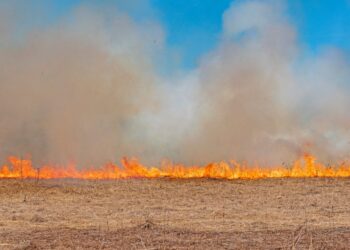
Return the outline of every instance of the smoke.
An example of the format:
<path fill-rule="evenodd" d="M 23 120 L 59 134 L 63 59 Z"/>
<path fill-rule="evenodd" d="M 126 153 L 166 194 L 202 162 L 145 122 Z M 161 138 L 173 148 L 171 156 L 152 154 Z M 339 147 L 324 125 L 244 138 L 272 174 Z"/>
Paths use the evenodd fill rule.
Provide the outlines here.
<path fill-rule="evenodd" d="M 104 8 L 98 10 L 80 6 L 72 13 L 56 23 L 19 32 L 17 15 L 0 15 L 0 159 L 12 154 L 22 156 L 28 153 L 39 161 L 63 162 L 73 160 L 86 164 L 99 164 L 109 160 L 116 160 L 123 156 L 135 156 L 146 162 L 154 162 L 167 158 L 186 163 L 203 163 L 212 161 L 236 159 L 269 163 L 279 163 L 292 160 L 304 153 L 312 153 L 323 160 L 329 161 L 349 158 L 350 117 L 347 111 L 349 104 L 350 65 L 346 56 L 335 48 L 327 48 L 316 56 L 307 55 L 298 40 L 297 31 L 286 15 L 286 4 L 282 1 L 235 1 L 223 15 L 223 32 L 218 46 L 202 58 L 199 65 L 195 70 L 172 77 L 159 76 L 157 58 L 163 51 L 164 35 L 160 24 L 153 22 L 142 24 L 136 22 L 126 14 L 114 9 Z"/>
<path fill-rule="evenodd" d="M 155 96 L 156 77 L 154 73 L 152 59 L 155 48 L 153 40 L 162 41 L 162 30 L 156 25 L 138 26 L 125 14 L 103 9 L 93 11 L 87 7 L 81 6 L 58 24 L 31 30 L 25 37 L 12 39 L 0 48 L 0 142 L 2 159 L 11 154 L 23 156 L 29 153 L 33 158 L 44 161 L 63 162 L 71 160 L 86 164 L 97 164 L 105 161 L 118 159 L 124 155 L 142 155 L 142 144 L 139 135 L 143 132 L 132 122 L 135 117 L 148 110 L 156 109 L 157 104 Z M 18 37 L 18 34 L 11 34 L 6 37 Z"/>
<path fill-rule="evenodd" d="M 294 77 L 291 67 L 291 62 L 295 59 L 297 50 L 295 30 L 287 21 L 282 14 L 282 5 L 257 1 L 247 1 L 243 2 L 236 2 L 224 13 L 223 20 L 224 31 L 221 43 L 218 48 L 203 58 L 199 69 L 200 95 L 196 112 L 198 116 L 197 127 L 190 139 L 190 143 L 185 143 L 189 149 L 185 151 L 186 158 L 206 160 L 210 157 L 214 160 L 226 159 L 253 160 L 269 162 L 273 160 L 282 161 L 289 159 L 291 154 L 295 154 L 298 149 L 294 142 L 288 138 L 291 132 L 298 124 L 293 107 L 293 102 L 287 103 L 282 97 L 288 95 L 287 91 L 293 87 Z"/>
<path fill-rule="evenodd" d="M 216 49 L 203 58 L 199 70 L 200 91 L 197 109 L 194 113 L 198 117 L 191 136 L 183 142 L 185 158 L 197 161 L 228 160 L 233 158 L 239 160 L 258 161 L 264 163 L 279 163 L 292 160 L 304 153 L 313 153 L 323 160 L 336 160 L 349 157 L 349 116 L 346 111 L 349 106 L 349 84 L 350 77 L 349 64 L 341 54 L 332 50 L 318 57 L 305 57 L 297 39 L 297 32 L 285 13 L 285 6 L 282 1 L 235 1 L 223 16 L 223 34 L 221 43 Z"/>

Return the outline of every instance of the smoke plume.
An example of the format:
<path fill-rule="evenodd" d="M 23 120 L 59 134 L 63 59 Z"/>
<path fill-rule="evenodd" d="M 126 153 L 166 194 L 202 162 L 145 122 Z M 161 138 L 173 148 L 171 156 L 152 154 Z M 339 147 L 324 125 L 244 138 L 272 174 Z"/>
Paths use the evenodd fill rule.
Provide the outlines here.
<path fill-rule="evenodd" d="M 339 52 L 330 48 L 317 57 L 306 58 L 298 43 L 297 32 L 288 20 L 285 11 L 286 6 L 280 1 L 235 1 L 222 17 L 224 30 L 220 46 L 203 58 L 199 69 L 200 92 L 196 111 L 194 113 L 198 119 L 192 134 L 184 143 L 186 149 L 184 153 L 186 158 L 194 160 L 208 160 L 233 159 L 264 162 L 269 164 L 292 160 L 306 153 L 313 153 L 323 160 L 328 161 L 349 157 L 349 134 L 348 129 L 350 120 L 346 110 L 349 105 L 349 86 L 350 74 L 348 61 Z"/>
<path fill-rule="evenodd" d="M 326 48 L 315 56 L 308 56 L 298 40 L 297 30 L 286 15 L 287 5 L 282 1 L 251 1 L 235 1 L 223 15 L 223 33 L 216 48 L 202 57 L 197 68 L 174 78 L 161 76 L 157 69 L 157 54 L 163 53 L 163 33 L 161 25 L 153 22 L 143 25 L 135 22 L 126 14 L 118 11 L 96 10 L 81 6 L 58 23 L 21 32 L 16 27 L 16 16 L 0 15 L 0 157 L 30 154 L 39 161 L 63 162 L 72 160 L 88 164 L 98 164 L 125 156 L 135 156 L 146 162 L 153 162 L 166 158 L 187 163 L 200 163 L 232 159 L 276 163 L 292 161 L 304 153 L 311 153 L 326 161 L 348 159 L 350 155 L 350 118 L 347 110 L 349 106 L 350 65 L 345 54 L 335 48 Z"/>
<path fill-rule="evenodd" d="M 29 153 L 33 158 L 45 161 L 62 162 L 72 160 L 87 163 L 99 163 L 110 160 L 115 160 L 123 155 L 135 155 L 142 154 L 140 135 L 143 131 L 131 123 L 133 119 L 141 113 L 156 107 L 154 91 L 156 79 L 153 71 L 152 54 L 153 40 L 162 41 L 162 31 L 156 26 L 139 27 L 125 14 L 103 10 L 95 11 L 81 6 L 70 16 L 53 26 L 32 30 L 19 39 L 15 37 L 22 34 L 6 34 L 4 28 L 1 36 L 13 38 L 0 47 L 0 141 L 2 158 L 12 154 L 23 156 Z"/>

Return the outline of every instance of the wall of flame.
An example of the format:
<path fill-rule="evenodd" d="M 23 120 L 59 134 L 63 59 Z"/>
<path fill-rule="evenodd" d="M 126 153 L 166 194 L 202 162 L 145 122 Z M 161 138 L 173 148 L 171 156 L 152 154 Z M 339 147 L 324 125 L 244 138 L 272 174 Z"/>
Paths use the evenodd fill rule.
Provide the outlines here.
<path fill-rule="evenodd" d="M 15 157 L 9 157 L 8 164 L 0 167 L 0 178 L 19 178 L 42 179 L 70 178 L 77 179 L 112 179 L 135 178 L 159 178 L 164 177 L 181 179 L 198 178 L 237 179 L 287 178 L 300 178 L 323 177 L 350 177 L 350 165 L 345 162 L 329 166 L 317 162 L 314 156 L 306 155 L 301 159 L 297 160 L 290 166 L 277 166 L 265 167 L 257 165 L 250 165 L 238 163 L 236 161 L 211 163 L 205 166 L 188 166 L 164 162 L 159 167 L 145 166 L 135 159 L 122 158 L 121 167 L 113 163 L 108 163 L 101 167 L 97 168 L 89 168 L 79 169 L 75 164 L 69 164 L 66 166 L 47 165 L 39 167 L 33 166 L 31 159 L 22 159 Z"/>

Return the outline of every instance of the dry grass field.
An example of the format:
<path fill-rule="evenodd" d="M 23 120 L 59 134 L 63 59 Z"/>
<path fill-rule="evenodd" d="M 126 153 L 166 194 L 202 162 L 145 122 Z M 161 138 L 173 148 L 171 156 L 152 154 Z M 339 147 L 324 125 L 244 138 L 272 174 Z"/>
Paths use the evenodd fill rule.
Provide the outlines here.
<path fill-rule="evenodd" d="M 0 180 L 0 249 L 345 249 L 350 248 L 350 179 L 283 179 L 237 180 L 232 181 L 200 179 L 192 180 L 157 179 L 148 180 L 142 179 L 135 179 L 108 181 L 58 180 Z"/>

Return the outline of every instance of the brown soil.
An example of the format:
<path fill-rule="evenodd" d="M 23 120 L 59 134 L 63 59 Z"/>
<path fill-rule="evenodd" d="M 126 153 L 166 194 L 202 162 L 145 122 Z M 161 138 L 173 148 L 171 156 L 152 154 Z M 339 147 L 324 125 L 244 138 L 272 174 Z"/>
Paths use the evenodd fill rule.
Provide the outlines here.
<path fill-rule="evenodd" d="M 347 249 L 350 245 L 350 179 L 293 179 L 241 180 L 229 181 L 213 180 L 131 179 L 112 181 L 55 180 L 0 180 L 0 249 Z"/>

